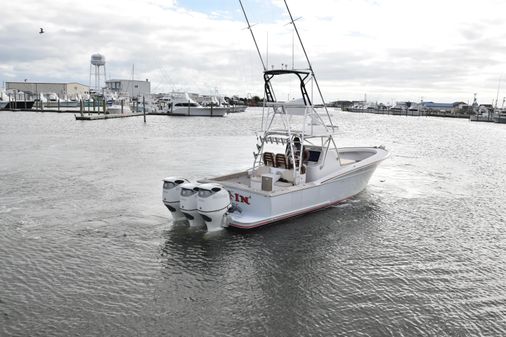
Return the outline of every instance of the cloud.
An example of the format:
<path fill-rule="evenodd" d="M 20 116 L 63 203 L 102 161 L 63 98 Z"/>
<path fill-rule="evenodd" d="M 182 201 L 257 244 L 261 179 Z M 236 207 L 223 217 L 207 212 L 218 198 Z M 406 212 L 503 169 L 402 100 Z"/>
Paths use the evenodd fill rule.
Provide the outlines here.
<path fill-rule="evenodd" d="M 141 0 L 134 2 L 90 0 L 86 2 L 73 2 L 66 0 L 28 0 L 21 3 L 8 2 L 3 4 L 0 30 L 0 80 L 77 81 L 87 85 L 89 81 L 89 64 L 91 53 L 100 52 L 106 56 L 108 78 L 131 78 L 134 64 L 136 79 L 150 78 L 154 91 L 168 91 L 174 89 L 244 95 L 248 93 L 262 95 L 261 66 L 238 3 L 220 2 L 213 3 L 189 1 Z M 487 103 L 495 98 L 498 78 L 506 72 L 506 23 L 500 15 L 506 11 L 506 2 L 493 0 L 482 0 L 479 5 L 460 1 L 412 0 L 321 0 L 314 2 L 290 0 L 289 4 L 298 28 L 327 100 L 342 99 L 361 99 L 365 93 L 378 100 L 431 98 L 444 101 L 467 100 L 475 92 Z M 294 51 L 293 60 L 296 67 L 307 67 L 303 53 L 291 26 L 282 0 L 243 0 L 259 44 L 266 66 L 292 65 L 292 45 Z M 279 98 L 291 87 L 289 83 L 281 88 Z M 44 27 L 46 34 L 38 34 L 39 27 Z"/>

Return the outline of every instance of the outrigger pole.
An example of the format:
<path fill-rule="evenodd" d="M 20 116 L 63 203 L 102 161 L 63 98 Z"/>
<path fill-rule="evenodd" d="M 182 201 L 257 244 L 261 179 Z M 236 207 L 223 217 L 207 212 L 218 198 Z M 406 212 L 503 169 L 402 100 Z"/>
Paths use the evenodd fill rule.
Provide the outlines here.
<path fill-rule="evenodd" d="M 321 99 L 329 120 L 331 125 L 332 129 L 334 129 L 334 126 L 328 110 L 322 93 L 315 75 L 310 61 L 307 53 L 303 44 L 301 37 L 299 33 L 292 15 L 286 0 L 284 0 L 285 5 L 287 9 L 290 19 L 298 38 L 302 48 L 308 64 L 309 68 L 309 69 L 314 80 Z M 257 48 L 258 50 L 258 45 Z M 264 68 L 265 70 L 265 65 Z"/>
<path fill-rule="evenodd" d="M 263 67 L 263 70 L 266 71 L 267 69 L 260 52 L 256 39 L 252 30 L 252 26 L 250 24 L 244 8 L 241 0 L 239 0 L 242 10 L 248 26 L 247 28 L 250 32 L 256 47 L 259 57 Z"/>

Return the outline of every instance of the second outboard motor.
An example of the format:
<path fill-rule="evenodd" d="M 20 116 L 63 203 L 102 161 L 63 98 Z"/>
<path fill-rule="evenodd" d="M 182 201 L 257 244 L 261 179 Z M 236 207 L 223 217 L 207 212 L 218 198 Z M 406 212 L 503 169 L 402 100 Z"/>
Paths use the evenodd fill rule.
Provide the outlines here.
<path fill-rule="evenodd" d="M 190 183 L 184 183 L 180 185 L 181 190 L 180 195 L 180 209 L 183 214 L 186 218 L 191 226 L 201 226 L 205 225 L 203 218 L 199 214 L 197 206 L 198 193 L 199 189 L 198 184 Z"/>
<path fill-rule="evenodd" d="M 175 222 L 186 219 L 183 214 L 180 210 L 180 193 L 181 189 L 180 185 L 186 182 L 190 182 L 188 180 L 180 177 L 168 177 L 163 180 L 163 201 L 165 205 L 171 213 Z"/>
<path fill-rule="evenodd" d="M 198 211 L 204 220 L 206 224 L 208 231 L 212 231 L 220 229 L 227 226 L 226 219 L 226 214 L 231 205 L 228 191 L 218 184 L 208 183 L 210 184 L 205 184 L 199 185 L 198 200 Z"/>

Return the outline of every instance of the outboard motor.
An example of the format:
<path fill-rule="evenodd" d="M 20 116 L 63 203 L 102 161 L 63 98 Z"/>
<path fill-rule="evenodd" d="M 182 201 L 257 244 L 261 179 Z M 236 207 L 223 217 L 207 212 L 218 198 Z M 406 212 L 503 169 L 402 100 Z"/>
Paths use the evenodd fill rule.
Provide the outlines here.
<path fill-rule="evenodd" d="M 180 195 L 180 209 L 183 214 L 186 218 L 191 226 L 202 226 L 205 224 L 203 219 L 200 215 L 198 211 L 197 205 L 197 201 L 199 188 L 199 184 L 189 183 L 184 183 L 180 185 L 181 190 Z"/>
<path fill-rule="evenodd" d="M 226 214 L 231 204 L 230 201 L 230 197 L 228 191 L 218 184 L 208 183 L 210 184 L 203 184 L 199 185 L 198 200 L 198 211 L 204 220 L 206 224 L 208 231 L 212 231 L 220 229 L 227 226 L 226 219 Z"/>
<path fill-rule="evenodd" d="M 181 189 L 180 185 L 186 182 L 190 182 L 188 180 L 180 177 L 168 177 L 163 180 L 163 201 L 165 205 L 171 213 L 175 222 L 186 219 L 183 214 L 180 210 L 180 195 Z"/>

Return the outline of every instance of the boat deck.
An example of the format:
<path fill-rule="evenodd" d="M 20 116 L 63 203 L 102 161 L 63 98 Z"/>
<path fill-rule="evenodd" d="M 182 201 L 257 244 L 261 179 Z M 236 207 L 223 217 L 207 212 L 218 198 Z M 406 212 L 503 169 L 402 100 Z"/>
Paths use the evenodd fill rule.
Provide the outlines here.
<path fill-rule="evenodd" d="M 293 182 L 289 182 L 277 181 L 273 182 L 273 191 L 265 191 L 261 189 L 262 176 L 257 176 L 251 177 L 248 171 L 243 171 L 238 173 L 232 174 L 225 176 L 203 179 L 199 182 L 203 183 L 206 182 L 218 183 L 226 187 L 249 191 L 254 191 L 255 193 L 262 194 L 267 196 L 271 196 L 274 194 L 283 193 L 302 188 L 302 185 L 294 185 Z"/>
<path fill-rule="evenodd" d="M 198 182 L 203 183 L 215 183 L 223 185 L 226 188 L 237 189 L 267 196 L 273 196 L 316 186 L 334 179 L 338 179 L 364 167 L 377 160 L 372 158 L 376 156 L 379 149 L 375 148 L 340 148 L 339 155 L 339 164 L 321 175 L 313 172 L 320 172 L 321 169 L 318 163 L 306 163 L 306 173 L 301 175 L 298 179 L 298 184 L 294 178 L 293 169 L 288 169 L 267 165 L 258 166 L 255 170 L 255 174 L 251 175 L 251 170 L 243 171 L 223 176 L 203 179 Z M 264 190 L 262 186 L 264 183 L 262 178 L 267 176 L 272 178 L 272 190 L 268 189 Z M 364 165 L 358 164 L 367 161 Z"/>

